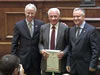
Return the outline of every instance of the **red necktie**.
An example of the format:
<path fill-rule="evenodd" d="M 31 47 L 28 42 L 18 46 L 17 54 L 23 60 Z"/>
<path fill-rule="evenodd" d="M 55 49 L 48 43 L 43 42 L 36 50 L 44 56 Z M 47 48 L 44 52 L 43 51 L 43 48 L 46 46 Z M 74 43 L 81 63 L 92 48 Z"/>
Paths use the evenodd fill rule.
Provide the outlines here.
<path fill-rule="evenodd" d="M 51 38 L 50 49 L 55 49 L 55 27 L 53 25 L 52 29 Z"/>

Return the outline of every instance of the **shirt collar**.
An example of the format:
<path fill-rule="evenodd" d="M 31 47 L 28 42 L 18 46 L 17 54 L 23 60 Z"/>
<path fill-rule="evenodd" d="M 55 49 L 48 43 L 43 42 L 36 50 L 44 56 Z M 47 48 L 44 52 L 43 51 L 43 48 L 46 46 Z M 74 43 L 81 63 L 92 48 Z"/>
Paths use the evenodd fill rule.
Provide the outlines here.
<path fill-rule="evenodd" d="M 57 29 L 59 24 L 59 22 L 55 25 L 55 29 Z M 54 27 L 53 26 L 50 22 L 50 28 Z"/>
<path fill-rule="evenodd" d="M 84 20 L 83 22 L 80 26 L 81 29 L 83 29 L 85 25 L 86 22 Z M 76 27 L 78 27 L 77 24 Z"/>
<path fill-rule="evenodd" d="M 26 19 L 25 19 L 28 26 L 29 22 L 27 19 Z M 31 21 L 32 25 L 34 24 L 34 20 Z"/>

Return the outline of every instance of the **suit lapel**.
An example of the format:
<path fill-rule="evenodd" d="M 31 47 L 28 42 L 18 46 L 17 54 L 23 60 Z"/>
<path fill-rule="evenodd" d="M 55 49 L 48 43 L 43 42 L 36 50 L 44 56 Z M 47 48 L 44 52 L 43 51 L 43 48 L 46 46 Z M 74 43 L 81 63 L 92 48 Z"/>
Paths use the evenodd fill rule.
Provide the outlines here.
<path fill-rule="evenodd" d="M 24 28 L 24 30 L 25 32 L 23 33 L 31 37 L 30 34 L 26 21 L 24 20 L 22 28 Z"/>
<path fill-rule="evenodd" d="M 87 32 L 87 24 L 85 24 L 84 29 L 83 27 L 82 31 L 80 35 L 76 40 L 76 44 L 81 40 L 83 36 L 85 36 Z"/>
<path fill-rule="evenodd" d="M 69 37 L 71 38 L 69 38 L 73 44 L 74 47 L 76 43 L 76 27 L 75 26 L 71 28 L 70 31 L 70 36 Z"/>
<path fill-rule="evenodd" d="M 76 39 L 76 27 L 74 27 L 71 33 L 72 38 L 73 36 L 74 42 Z"/>
<path fill-rule="evenodd" d="M 57 38 L 56 43 L 56 48 L 58 43 L 58 42 L 60 38 L 62 31 L 62 27 L 60 22 L 58 26 Z"/>
<path fill-rule="evenodd" d="M 34 36 L 36 33 L 38 29 L 38 24 L 36 20 L 34 18 L 34 28 L 32 37 L 34 37 Z"/>
<path fill-rule="evenodd" d="M 46 33 L 45 37 L 48 39 L 46 39 L 47 41 L 47 45 L 48 47 L 46 48 L 49 48 L 49 40 L 50 28 L 50 24 L 48 24 L 46 28 Z"/>

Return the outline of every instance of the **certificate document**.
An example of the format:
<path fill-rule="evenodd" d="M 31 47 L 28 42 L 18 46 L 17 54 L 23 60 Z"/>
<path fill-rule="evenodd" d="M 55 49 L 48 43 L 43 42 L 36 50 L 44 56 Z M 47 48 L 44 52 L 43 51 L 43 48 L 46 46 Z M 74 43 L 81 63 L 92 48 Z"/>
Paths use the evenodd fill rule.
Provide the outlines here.
<path fill-rule="evenodd" d="M 49 55 L 46 61 L 46 72 L 60 72 L 60 61 L 58 57 L 57 56 L 58 52 L 60 52 L 60 50 L 48 50 L 46 51 L 50 54 Z"/>

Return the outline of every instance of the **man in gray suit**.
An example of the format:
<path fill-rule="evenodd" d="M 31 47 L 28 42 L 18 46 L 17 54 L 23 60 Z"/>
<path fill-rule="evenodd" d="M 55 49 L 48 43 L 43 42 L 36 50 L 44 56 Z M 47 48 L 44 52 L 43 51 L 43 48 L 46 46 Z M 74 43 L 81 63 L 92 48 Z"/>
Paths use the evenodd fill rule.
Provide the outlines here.
<path fill-rule="evenodd" d="M 85 11 L 83 9 L 79 8 L 75 8 L 73 11 L 73 18 L 75 25 L 75 26 L 70 29 L 69 34 L 69 46 L 68 51 L 69 51 L 68 55 L 68 59 L 67 68 L 66 66 L 67 71 L 71 72 L 71 75 L 93 75 L 91 74 L 95 73 L 96 68 L 96 64 L 98 55 L 99 48 L 98 47 L 98 37 L 97 32 L 95 27 L 89 24 L 85 21 Z M 71 56 L 71 60 L 70 58 Z"/>
<path fill-rule="evenodd" d="M 66 71 L 65 67 L 66 63 L 65 65 L 66 61 L 66 55 L 67 51 L 66 51 L 68 40 L 68 26 L 60 22 L 59 21 L 60 17 L 60 13 L 59 9 L 55 8 L 52 8 L 48 10 L 48 18 L 50 23 L 46 24 L 45 23 L 42 27 L 41 25 L 40 34 L 40 39 L 39 46 L 40 52 L 42 55 L 42 60 L 41 65 L 42 71 L 42 75 L 52 75 L 52 72 L 45 72 L 45 70 L 46 66 L 44 65 L 46 65 L 44 61 L 45 60 L 46 60 L 49 55 L 47 51 L 45 50 L 47 49 L 58 50 L 62 50 L 58 53 L 58 57 L 60 61 L 61 59 L 61 73 L 55 73 L 54 71 L 54 75 L 62 75 L 62 73 Z M 53 30 L 53 26 L 55 29 L 55 38 L 54 42 L 55 40 L 54 44 L 53 48 L 51 47 L 53 44 L 51 44 L 52 37 L 51 37 L 53 33 L 52 32 Z"/>

